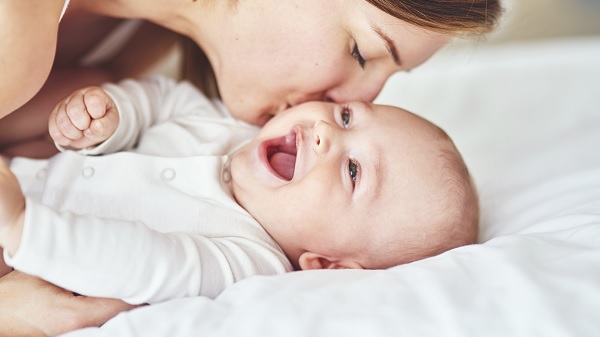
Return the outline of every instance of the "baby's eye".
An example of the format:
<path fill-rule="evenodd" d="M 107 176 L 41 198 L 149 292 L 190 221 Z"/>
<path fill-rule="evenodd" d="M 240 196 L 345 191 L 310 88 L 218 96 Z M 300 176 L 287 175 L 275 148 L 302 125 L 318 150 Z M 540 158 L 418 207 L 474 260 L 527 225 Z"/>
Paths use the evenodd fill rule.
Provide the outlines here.
<path fill-rule="evenodd" d="M 352 50 L 352 57 L 357 61 L 360 66 L 360 67 L 364 69 L 366 61 L 363 57 L 358 47 L 358 44 L 355 44 Z"/>
<path fill-rule="evenodd" d="M 344 107 L 341 113 L 342 126 L 345 128 L 348 128 L 350 124 L 351 118 L 351 113 L 349 108 L 348 107 Z"/>
<path fill-rule="evenodd" d="M 351 159 L 349 162 L 348 166 L 349 174 L 351 178 L 353 186 L 355 185 L 358 176 L 359 170 L 359 166 L 357 162 L 355 160 Z"/>

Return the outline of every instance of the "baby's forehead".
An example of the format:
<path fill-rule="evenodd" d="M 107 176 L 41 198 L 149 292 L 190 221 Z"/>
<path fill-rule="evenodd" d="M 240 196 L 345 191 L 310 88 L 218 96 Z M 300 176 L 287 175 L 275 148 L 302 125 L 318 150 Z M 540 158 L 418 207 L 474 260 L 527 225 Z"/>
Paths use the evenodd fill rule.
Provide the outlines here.
<path fill-rule="evenodd" d="M 371 104 L 371 113 L 366 114 L 365 119 L 369 120 L 372 125 L 376 127 L 377 132 L 384 133 L 400 138 L 405 137 L 408 135 L 413 138 L 427 138 L 431 136 L 431 132 L 436 126 L 427 120 L 418 115 L 404 109 L 394 106 Z M 360 120 L 361 116 L 357 116 L 357 120 Z"/>
<path fill-rule="evenodd" d="M 421 128 L 426 128 L 434 125 L 432 123 L 419 115 L 403 108 L 396 106 L 375 104 L 371 104 L 371 108 L 375 116 L 381 120 L 381 121 L 391 125 L 402 125 L 408 123 L 414 126 Z"/>
<path fill-rule="evenodd" d="M 377 201 L 377 206 L 383 213 L 387 209 L 405 209 L 412 210 L 406 214 L 426 215 L 428 202 L 434 208 L 432 196 L 441 196 L 443 189 L 443 177 L 445 169 L 456 170 L 460 169 L 460 156 L 448 140 L 437 136 L 431 136 L 429 132 L 414 132 L 415 129 L 395 131 L 394 125 L 388 124 L 387 131 L 382 131 L 374 142 L 373 149 L 381 148 L 381 153 L 374 156 L 374 163 L 371 168 L 377 179 L 368 179 L 369 189 L 372 189 Z"/>
<path fill-rule="evenodd" d="M 427 120 L 415 114 L 403 109 L 393 106 L 377 105 L 373 105 L 372 114 L 366 114 L 365 118 L 366 132 L 371 133 L 373 137 L 371 140 L 374 143 L 380 142 L 387 153 L 396 150 L 409 150 L 410 147 L 431 147 L 438 146 L 440 141 L 445 142 L 447 137 L 439 137 L 445 133 L 434 124 Z M 356 121 L 360 122 L 360 116 L 358 116 Z"/>

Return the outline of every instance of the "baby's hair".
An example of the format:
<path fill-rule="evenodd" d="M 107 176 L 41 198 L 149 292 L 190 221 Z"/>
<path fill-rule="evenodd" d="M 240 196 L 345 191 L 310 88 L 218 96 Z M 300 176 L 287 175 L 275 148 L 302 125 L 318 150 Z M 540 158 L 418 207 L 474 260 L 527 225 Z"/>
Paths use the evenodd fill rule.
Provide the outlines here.
<path fill-rule="evenodd" d="M 430 219 L 425 221 L 423 230 L 420 238 L 413 238 L 412 242 L 407 242 L 400 238 L 391 238 L 378 249 L 384 250 L 379 252 L 371 252 L 369 260 L 378 261 L 377 256 L 396 256 L 392 261 L 388 261 L 381 265 L 382 260 L 372 267 L 377 269 L 386 268 L 415 261 L 440 254 L 451 249 L 476 243 L 479 224 L 479 202 L 474 182 L 461 155 L 451 139 L 445 131 L 431 123 L 432 131 L 429 135 L 435 137 L 439 144 L 435 151 L 435 155 L 438 160 L 439 176 L 430 178 L 439 180 L 435 184 L 440 187 L 437 193 L 431 196 L 431 201 Z"/>
<path fill-rule="evenodd" d="M 435 226 L 435 235 L 430 235 L 423 250 L 416 249 L 415 253 L 419 254 L 418 259 L 437 255 L 448 250 L 462 246 L 476 243 L 479 225 L 479 203 L 475 185 L 467 167 L 460 153 L 447 133 L 439 127 L 434 126 L 438 137 L 442 142 L 437 155 L 442 164 L 439 177 L 441 186 L 440 197 L 447 201 L 439 211 L 438 222 Z"/>
<path fill-rule="evenodd" d="M 443 166 L 441 174 L 442 183 L 446 190 L 451 201 L 446 212 L 446 220 L 449 240 L 448 244 L 456 247 L 475 243 L 477 239 L 479 220 L 479 204 L 476 189 L 472 178 L 458 150 L 454 149 L 444 149 L 440 151 L 440 156 L 446 164 Z M 452 141 L 448 138 L 449 143 L 454 147 Z"/>

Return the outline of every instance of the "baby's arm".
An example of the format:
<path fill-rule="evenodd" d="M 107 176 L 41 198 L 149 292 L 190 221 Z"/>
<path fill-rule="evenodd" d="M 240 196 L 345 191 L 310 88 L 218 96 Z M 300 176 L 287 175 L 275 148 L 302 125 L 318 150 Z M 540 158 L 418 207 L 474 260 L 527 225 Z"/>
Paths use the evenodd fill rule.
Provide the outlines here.
<path fill-rule="evenodd" d="M 29 100 L 41 87 L 48 76 L 52 65 L 55 53 L 59 20 L 64 1 L 55 1 L 19 0 L 17 1 L 0 1 L 0 40 L 2 47 L 0 51 L 0 92 L 0 119 L 18 108 Z"/>
<path fill-rule="evenodd" d="M 86 140 L 85 128 L 88 120 L 91 120 L 91 112 L 76 118 L 84 118 L 83 122 L 75 120 L 70 114 L 71 105 L 70 98 L 75 96 L 77 105 L 74 109 L 80 109 L 73 111 L 80 115 L 87 103 L 87 93 L 82 95 L 77 91 L 57 105 L 50 118 L 49 125 L 50 132 L 56 143 L 62 146 L 66 145 L 76 149 L 84 149 L 81 153 L 98 155 L 125 150 L 133 150 L 150 128 L 164 124 L 194 118 L 214 110 L 206 106 L 211 103 L 189 83 L 177 83 L 172 79 L 161 76 L 156 76 L 143 80 L 125 80 L 118 83 L 106 83 L 102 85 L 102 89 L 94 88 L 109 100 L 118 119 L 116 129 L 111 129 L 112 133 L 109 138 L 103 137 L 105 141 L 97 147 L 87 148 L 80 143 L 73 143 L 82 141 L 99 144 L 95 138 L 93 142 Z"/>
<path fill-rule="evenodd" d="M 115 131 L 119 123 L 119 115 L 115 103 L 110 96 L 99 87 L 87 87 L 82 89 L 77 90 L 57 104 L 51 113 L 49 118 L 48 127 L 50 135 L 55 142 L 61 146 L 79 150 L 91 147 L 100 144 L 110 137 Z"/>
<path fill-rule="evenodd" d="M 253 275 L 279 274 L 292 270 L 282 252 L 262 241 L 238 237 L 211 238 L 178 232 L 164 233 L 153 230 L 139 222 L 96 217 L 56 211 L 27 198 L 27 209 L 24 234 L 19 251 L 15 254 L 7 257 L 7 264 L 22 272 L 39 277 L 51 283 L 86 296 L 118 298 L 132 304 L 155 303 L 170 299 L 201 295 L 214 298 L 228 285 Z M 243 230 L 252 231 L 242 225 Z"/>

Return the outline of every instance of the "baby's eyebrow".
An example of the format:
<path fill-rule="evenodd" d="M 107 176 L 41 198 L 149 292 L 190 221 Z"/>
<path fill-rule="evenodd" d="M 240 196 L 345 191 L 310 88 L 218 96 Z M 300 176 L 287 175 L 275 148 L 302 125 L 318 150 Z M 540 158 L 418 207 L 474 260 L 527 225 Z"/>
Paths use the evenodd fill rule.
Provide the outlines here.
<path fill-rule="evenodd" d="M 383 182 L 386 178 L 386 171 L 381 159 L 383 155 L 383 151 L 380 145 L 376 144 L 374 148 L 372 171 L 369 175 L 372 176 L 371 182 L 373 186 L 369 188 L 371 194 L 374 201 L 380 197 L 382 188 Z"/>

